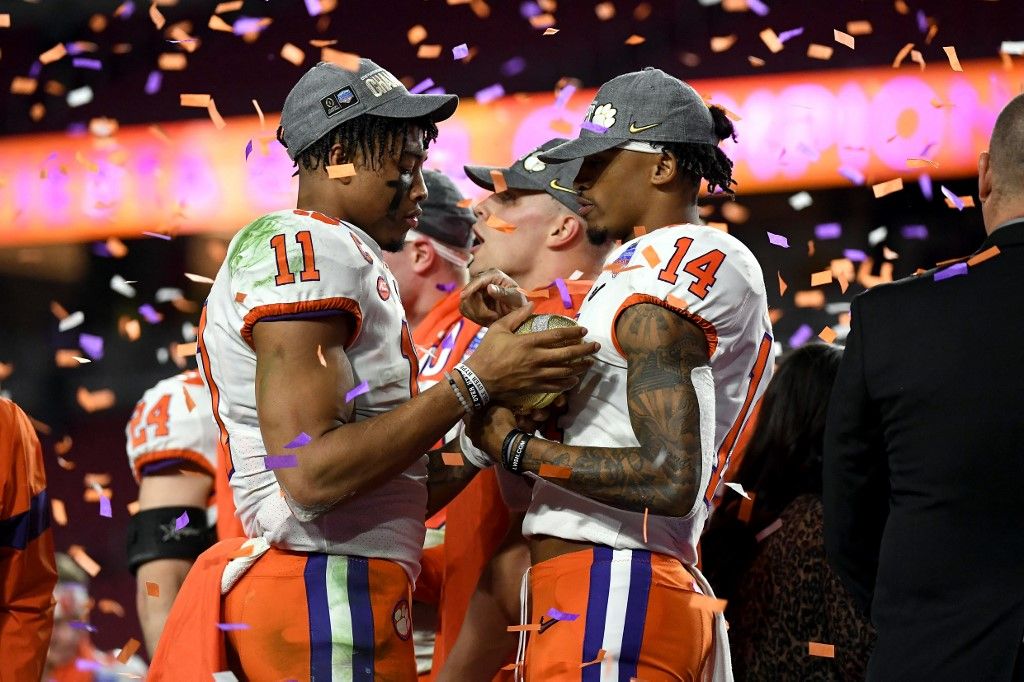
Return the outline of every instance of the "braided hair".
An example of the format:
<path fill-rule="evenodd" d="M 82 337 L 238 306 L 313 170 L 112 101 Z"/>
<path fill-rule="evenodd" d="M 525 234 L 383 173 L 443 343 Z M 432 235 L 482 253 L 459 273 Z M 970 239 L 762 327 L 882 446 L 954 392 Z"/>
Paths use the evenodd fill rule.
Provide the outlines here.
<path fill-rule="evenodd" d="M 436 125 L 430 118 L 402 119 L 365 114 L 341 123 L 313 143 L 298 155 L 294 163 L 295 168 L 301 167 L 310 172 L 330 165 L 330 150 L 335 143 L 342 146 L 342 163 L 352 163 L 358 152 L 366 166 L 373 170 L 381 169 L 388 159 L 396 154 L 409 129 L 415 125 L 423 131 L 424 148 L 428 148 L 437 138 L 438 130 Z M 283 129 L 278 127 L 277 138 L 284 146 Z"/>
<path fill-rule="evenodd" d="M 681 170 L 689 176 L 696 186 L 703 179 L 707 181 L 709 193 L 717 188 L 731 195 L 735 193 L 731 188 L 736 182 L 732 175 L 733 162 L 718 146 L 700 143 L 687 143 L 667 142 L 658 144 L 675 157 Z M 712 104 L 709 108 L 712 116 L 716 136 L 720 141 L 729 138 L 736 140 L 735 130 L 733 125 L 722 108 Z"/>

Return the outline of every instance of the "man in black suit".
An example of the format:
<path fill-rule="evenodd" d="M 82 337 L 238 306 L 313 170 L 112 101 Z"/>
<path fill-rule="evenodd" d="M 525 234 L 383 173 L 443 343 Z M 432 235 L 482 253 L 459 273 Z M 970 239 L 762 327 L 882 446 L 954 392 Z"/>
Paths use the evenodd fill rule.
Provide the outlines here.
<path fill-rule="evenodd" d="M 830 402 L 825 442 L 824 479 L 826 550 L 838 574 L 871 618 L 879 637 L 869 665 L 868 680 L 1024 680 L 1024 470 L 1024 99 L 1023 94 L 1010 102 L 997 118 L 989 150 L 979 157 L 979 192 L 988 237 L 974 256 L 950 266 L 872 289 L 853 300 L 850 337 Z"/>

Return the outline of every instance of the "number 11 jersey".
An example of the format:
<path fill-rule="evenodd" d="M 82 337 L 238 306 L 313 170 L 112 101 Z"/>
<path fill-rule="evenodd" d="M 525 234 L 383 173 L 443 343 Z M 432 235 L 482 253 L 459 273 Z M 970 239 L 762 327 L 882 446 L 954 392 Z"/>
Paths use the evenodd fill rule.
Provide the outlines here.
<path fill-rule="evenodd" d="M 210 292 L 200 323 L 199 359 L 231 465 L 230 482 L 239 517 L 249 537 L 264 537 L 274 546 L 291 550 L 396 560 L 415 581 L 423 542 L 426 501 L 425 457 L 393 480 L 315 516 L 286 499 L 264 457 L 278 455 L 304 456 L 302 448 L 268 453 L 262 440 L 256 406 L 256 356 L 253 346 L 253 330 L 257 323 L 347 315 L 352 319 L 353 334 L 344 347 L 355 377 L 354 422 L 395 409 L 417 392 L 417 359 L 395 280 L 381 258 L 380 248 L 369 235 L 354 226 L 316 212 L 285 210 L 261 216 L 236 234 Z M 305 350 L 316 364 L 320 350 L 312 343 Z"/>

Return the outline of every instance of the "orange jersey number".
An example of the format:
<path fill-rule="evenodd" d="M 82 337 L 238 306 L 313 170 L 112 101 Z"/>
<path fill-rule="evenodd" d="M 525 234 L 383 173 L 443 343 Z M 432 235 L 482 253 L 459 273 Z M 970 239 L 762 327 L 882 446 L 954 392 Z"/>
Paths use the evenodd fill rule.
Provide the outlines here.
<path fill-rule="evenodd" d="M 696 281 L 689 286 L 688 291 L 702 300 L 708 295 L 710 287 L 715 284 L 717 271 L 724 261 L 726 257 L 724 253 L 716 249 L 689 261 L 683 268 L 683 271 L 695 277 Z M 676 285 L 680 265 L 693 242 L 693 238 L 685 237 L 680 237 L 675 244 L 675 251 L 663 270 L 659 271 L 659 279 L 669 284 Z"/>
<path fill-rule="evenodd" d="M 129 425 L 130 434 L 133 448 L 137 448 L 146 443 L 148 439 L 148 428 L 152 426 L 156 427 L 153 436 L 157 437 L 169 435 L 168 421 L 170 417 L 169 410 L 171 395 L 164 395 L 147 411 L 147 406 L 141 400 L 136 407 Z"/>
<path fill-rule="evenodd" d="M 316 268 L 314 251 L 311 234 L 308 230 L 296 233 L 295 238 L 301 247 L 303 260 L 303 268 L 299 274 L 299 280 L 304 281 L 320 281 L 320 273 Z M 275 285 L 280 286 L 295 283 L 295 275 L 291 272 L 287 256 L 287 246 L 285 234 L 278 234 L 271 238 L 270 243 L 275 252 L 278 272 L 275 278 Z"/>

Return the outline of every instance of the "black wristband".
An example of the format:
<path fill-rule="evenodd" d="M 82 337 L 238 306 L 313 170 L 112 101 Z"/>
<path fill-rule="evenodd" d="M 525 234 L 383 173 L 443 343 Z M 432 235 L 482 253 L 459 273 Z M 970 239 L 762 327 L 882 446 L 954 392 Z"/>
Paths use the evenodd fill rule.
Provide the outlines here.
<path fill-rule="evenodd" d="M 505 440 L 502 450 L 502 463 L 504 468 L 510 472 L 522 476 L 525 472 L 524 463 L 526 446 L 533 436 L 517 428 L 512 430 Z M 518 441 L 514 440 L 518 435 Z"/>

